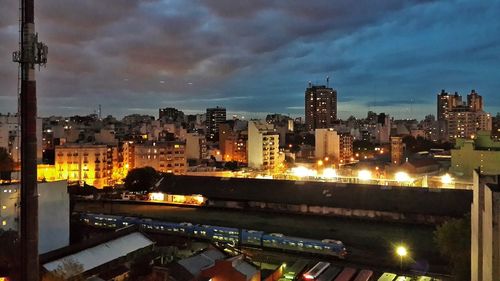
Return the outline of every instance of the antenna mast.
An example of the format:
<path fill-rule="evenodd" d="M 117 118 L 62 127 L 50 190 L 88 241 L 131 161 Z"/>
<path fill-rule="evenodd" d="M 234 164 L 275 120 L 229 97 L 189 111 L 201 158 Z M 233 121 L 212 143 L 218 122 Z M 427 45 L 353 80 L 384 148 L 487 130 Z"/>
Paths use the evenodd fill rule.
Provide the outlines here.
<path fill-rule="evenodd" d="M 20 269 L 22 281 L 39 281 L 38 233 L 38 202 L 37 179 L 37 148 L 36 129 L 37 107 L 35 72 L 35 65 L 45 65 L 47 61 L 47 57 L 48 49 L 46 45 L 38 41 L 38 36 L 35 32 L 34 15 L 34 0 L 20 0 L 20 38 L 19 51 L 13 52 L 13 61 L 19 63 L 20 69 L 20 80 L 21 88 L 20 92 L 21 140 L 21 174 L 20 211 L 21 215 L 20 232 L 20 250 L 21 254 Z"/>

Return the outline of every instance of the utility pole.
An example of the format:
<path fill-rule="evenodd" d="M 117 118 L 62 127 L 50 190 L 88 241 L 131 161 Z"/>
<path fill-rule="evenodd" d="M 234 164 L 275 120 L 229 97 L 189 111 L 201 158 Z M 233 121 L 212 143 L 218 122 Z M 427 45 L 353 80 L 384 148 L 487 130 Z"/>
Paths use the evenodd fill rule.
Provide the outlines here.
<path fill-rule="evenodd" d="M 19 63 L 21 84 L 20 95 L 21 135 L 21 178 L 20 211 L 21 215 L 20 232 L 20 249 L 21 257 L 20 264 L 21 281 L 39 281 L 38 235 L 38 202 L 37 179 L 37 148 L 36 129 L 37 107 L 35 73 L 35 65 L 46 65 L 48 47 L 42 43 L 38 42 L 38 36 L 35 32 L 34 15 L 34 0 L 20 0 L 20 50 L 13 53 L 13 61 Z"/>

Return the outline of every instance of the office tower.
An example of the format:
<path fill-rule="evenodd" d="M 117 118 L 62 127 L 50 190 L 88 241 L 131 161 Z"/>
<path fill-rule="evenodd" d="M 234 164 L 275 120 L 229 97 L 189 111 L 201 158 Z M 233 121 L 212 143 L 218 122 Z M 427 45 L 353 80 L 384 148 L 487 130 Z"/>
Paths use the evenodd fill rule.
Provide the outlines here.
<path fill-rule="evenodd" d="M 482 96 L 481 96 L 474 90 L 472 90 L 470 94 L 467 95 L 467 105 L 471 111 L 477 112 L 479 111 L 483 111 L 483 103 Z"/>
<path fill-rule="evenodd" d="M 456 91 L 455 94 L 451 95 L 443 89 L 440 94 L 437 95 L 437 119 L 440 120 L 444 120 L 447 118 L 448 112 L 452 110 L 455 107 L 463 105 L 462 98 Z"/>

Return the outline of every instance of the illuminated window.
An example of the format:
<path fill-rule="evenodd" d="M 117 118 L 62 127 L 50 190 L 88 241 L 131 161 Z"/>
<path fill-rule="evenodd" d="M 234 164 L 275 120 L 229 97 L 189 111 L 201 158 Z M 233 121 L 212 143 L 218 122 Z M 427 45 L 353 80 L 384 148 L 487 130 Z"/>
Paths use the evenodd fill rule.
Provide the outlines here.
<path fill-rule="evenodd" d="M 7 222 L 8 221 L 4 220 L 2 222 L 2 226 L 6 226 Z"/>

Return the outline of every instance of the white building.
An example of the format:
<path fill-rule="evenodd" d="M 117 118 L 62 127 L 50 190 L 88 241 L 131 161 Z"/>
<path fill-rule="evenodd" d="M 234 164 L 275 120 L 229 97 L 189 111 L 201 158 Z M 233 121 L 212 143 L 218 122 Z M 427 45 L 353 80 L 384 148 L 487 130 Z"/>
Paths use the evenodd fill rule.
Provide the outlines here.
<path fill-rule="evenodd" d="M 189 160 L 197 160 L 206 159 L 207 157 L 207 148 L 206 143 L 205 136 L 201 135 L 197 133 L 188 133 L 186 136 L 186 158 Z"/>
<path fill-rule="evenodd" d="M 248 139 L 247 152 L 248 166 L 251 168 L 269 170 L 275 169 L 280 163 L 281 159 L 279 149 L 279 135 L 275 130 L 273 125 L 263 121 L 258 120 L 248 121 Z"/>
<path fill-rule="evenodd" d="M 69 195 L 67 192 L 67 181 L 57 181 L 55 182 L 42 182 L 38 183 L 38 210 L 39 232 L 39 252 L 42 254 L 69 245 L 70 221 Z M 0 185 L 0 229 L 18 231 L 20 222 L 19 219 L 19 209 L 18 209 L 20 198 L 19 184 L 9 184 L 5 185 Z"/>
<path fill-rule="evenodd" d="M 11 114 L 4 115 L 0 114 L 0 147 L 5 147 L 15 163 L 20 162 L 21 155 L 20 154 L 20 134 L 21 130 L 19 124 L 19 119 L 18 115 L 9 115 Z M 37 131 L 36 135 L 37 139 L 37 162 L 41 164 L 42 158 L 42 119 L 38 117 L 36 123 Z"/>

